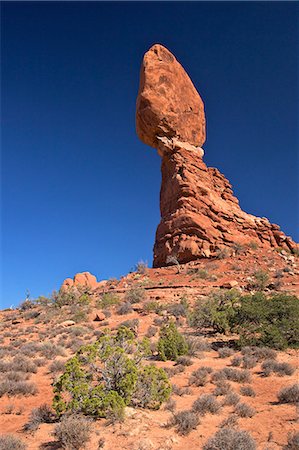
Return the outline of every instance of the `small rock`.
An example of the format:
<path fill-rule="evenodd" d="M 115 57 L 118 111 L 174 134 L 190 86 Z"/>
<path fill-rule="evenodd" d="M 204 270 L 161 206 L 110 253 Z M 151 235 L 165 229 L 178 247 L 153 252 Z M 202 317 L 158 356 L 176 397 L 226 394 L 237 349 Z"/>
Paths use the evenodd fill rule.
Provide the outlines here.
<path fill-rule="evenodd" d="M 62 327 L 67 327 L 72 326 L 76 324 L 74 321 L 70 320 L 67 320 L 63 322 L 60 324 Z"/>
<path fill-rule="evenodd" d="M 101 312 L 99 312 L 99 314 L 98 312 L 93 320 L 97 322 L 100 322 L 105 320 L 106 318 L 105 314 Z"/>
<path fill-rule="evenodd" d="M 238 286 L 238 282 L 235 280 L 231 280 L 226 282 L 221 285 L 222 288 L 231 289 Z"/>

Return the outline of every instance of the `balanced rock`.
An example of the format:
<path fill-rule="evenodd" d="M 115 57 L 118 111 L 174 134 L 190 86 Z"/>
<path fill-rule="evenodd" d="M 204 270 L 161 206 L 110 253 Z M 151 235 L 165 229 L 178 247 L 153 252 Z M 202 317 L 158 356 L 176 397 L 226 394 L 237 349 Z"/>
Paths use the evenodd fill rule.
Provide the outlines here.
<path fill-rule="evenodd" d="M 182 264 L 203 257 L 209 257 L 228 249 L 233 250 L 238 245 L 254 244 L 263 247 L 280 247 L 292 252 L 298 249 L 298 245 L 281 231 L 278 225 L 272 224 L 265 218 L 260 218 L 246 213 L 240 208 L 238 200 L 234 195 L 229 181 L 216 168 L 208 168 L 202 159 L 204 153 L 201 147 L 205 140 L 205 119 L 203 102 L 185 71 L 172 54 L 163 46 L 156 44 L 144 55 L 141 71 L 140 84 L 136 108 L 136 127 L 138 136 L 144 143 L 156 148 L 162 159 L 162 182 L 160 196 L 161 221 L 157 229 L 154 250 L 153 267 L 162 267 L 175 260 Z"/>
<path fill-rule="evenodd" d="M 189 143 L 197 147 L 201 147 L 205 141 L 205 122 L 204 105 L 202 100 L 189 77 L 183 68 L 173 55 L 164 46 L 156 44 L 145 54 L 141 68 L 139 92 L 137 100 L 136 119 L 137 134 L 143 142 L 153 147 L 157 148 L 158 142 L 157 137 L 178 138 L 180 141 Z"/>

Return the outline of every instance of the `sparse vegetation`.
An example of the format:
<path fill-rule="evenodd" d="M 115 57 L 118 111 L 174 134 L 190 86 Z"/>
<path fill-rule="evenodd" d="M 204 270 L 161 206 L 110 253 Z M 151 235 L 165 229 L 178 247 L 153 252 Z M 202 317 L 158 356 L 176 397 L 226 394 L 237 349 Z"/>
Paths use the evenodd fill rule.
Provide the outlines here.
<path fill-rule="evenodd" d="M 241 395 L 251 397 L 255 397 L 256 395 L 255 391 L 254 390 L 251 386 L 241 386 L 240 391 Z"/>
<path fill-rule="evenodd" d="M 232 356 L 234 354 L 234 350 L 228 347 L 222 347 L 218 349 L 218 352 L 219 358 L 224 358 Z"/>
<path fill-rule="evenodd" d="M 288 437 L 288 441 L 287 445 L 283 447 L 283 450 L 298 450 L 299 448 L 299 432 L 295 432 L 293 433 L 289 433 Z"/>
<path fill-rule="evenodd" d="M 241 430 L 237 430 L 233 428 L 221 428 L 214 436 L 209 439 L 207 443 L 203 446 L 203 450 L 255 450 L 256 446 L 255 442 L 249 433 L 245 431 Z"/>
<path fill-rule="evenodd" d="M 210 394 L 203 394 L 193 403 L 192 408 L 192 410 L 198 414 L 203 416 L 204 415 L 208 413 L 214 414 L 218 413 L 221 407 L 214 395 Z"/>
<path fill-rule="evenodd" d="M 199 423 L 199 418 L 197 414 L 192 411 L 188 410 L 184 410 L 174 414 L 172 424 L 175 426 L 178 433 L 184 435 L 188 435 L 192 430 L 196 429 Z"/>
<path fill-rule="evenodd" d="M 24 426 L 24 430 L 27 431 L 36 431 L 41 423 L 50 423 L 54 420 L 54 415 L 52 409 L 46 404 L 42 404 L 42 405 L 32 410 L 30 415 L 29 420 Z"/>
<path fill-rule="evenodd" d="M 125 297 L 125 301 L 128 303 L 132 304 L 142 302 L 145 298 L 145 290 L 141 287 L 133 287 L 127 291 Z"/>
<path fill-rule="evenodd" d="M 67 416 L 62 418 L 61 422 L 55 426 L 54 435 L 59 442 L 62 447 L 67 450 L 79 450 L 85 447 L 85 446 L 90 439 L 91 431 L 91 422 L 87 420 L 82 417 L 76 416 Z"/>
<path fill-rule="evenodd" d="M 27 445 L 18 438 L 16 436 L 7 434 L 8 435 L 0 435 L 0 450 L 25 450 L 27 449 Z"/>
<path fill-rule="evenodd" d="M 194 385 L 198 387 L 200 386 L 204 386 L 207 382 L 208 374 L 210 374 L 212 372 L 212 368 L 208 367 L 200 367 L 200 368 L 192 372 L 192 373 L 189 379 L 189 383 L 190 385 Z"/>
<path fill-rule="evenodd" d="M 253 408 L 249 405 L 245 403 L 241 403 L 239 402 L 235 407 L 235 413 L 239 416 L 243 418 L 250 418 L 254 416 L 255 412 L 256 412 L 254 408 Z"/>
<path fill-rule="evenodd" d="M 288 376 L 292 375 L 295 371 L 294 367 L 288 363 L 284 362 L 280 363 L 274 360 L 269 359 L 263 362 L 261 366 L 263 373 L 264 376 L 268 376 L 272 373 L 274 373 L 280 376 L 288 375 Z"/>
<path fill-rule="evenodd" d="M 280 403 L 295 403 L 295 404 L 299 402 L 299 385 L 298 383 L 294 384 L 295 385 L 285 387 L 280 390 L 278 394 L 278 399 Z"/>

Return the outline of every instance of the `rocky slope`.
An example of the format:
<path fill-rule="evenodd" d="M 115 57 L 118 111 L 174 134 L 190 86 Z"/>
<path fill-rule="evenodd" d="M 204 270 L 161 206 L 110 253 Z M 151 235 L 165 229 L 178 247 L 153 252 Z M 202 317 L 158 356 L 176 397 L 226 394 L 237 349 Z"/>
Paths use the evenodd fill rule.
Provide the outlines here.
<path fill-rule="evenodd" d="M 157 149 L 162 159 L 162 182 L 160 198 L 161 221 L 157 229 L 154 250 L 154 267 L 162 267 L 175 260 L 184 263 L 203 257 L 214 256 L 225 248 L 232 252 L 237 245 L 253 242 L 262 247 L 279 247 L 295 252 L 298 248 L 291 238 L 285 235 L 277 224 L 272 224 L 265 218 L 256 217 L 246 213 L 240 208 L 238 200 L 233 194 L 229 181 L 216 168 L 208 168 L 202 159 L 204 153 L 201 147 L 205 140 L 205 118 L 203 102 L 185 71 L 172 54 L 163 46 L 156 44 L 145 54 L 142 65 L 136 112 L 136 127 L 139 138 L 145 143 Z"/>

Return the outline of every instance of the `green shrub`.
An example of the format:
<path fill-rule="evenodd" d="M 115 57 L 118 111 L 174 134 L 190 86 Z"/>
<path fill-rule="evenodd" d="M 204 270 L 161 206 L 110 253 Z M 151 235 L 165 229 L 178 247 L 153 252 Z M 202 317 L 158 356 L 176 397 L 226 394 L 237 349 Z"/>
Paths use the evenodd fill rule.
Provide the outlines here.
<path fill-rule="evenodd" d="M 261 269 L 254 272 L 253 277 L 254 280 L 251 287 L 257 290 L 262 291 L 266 288 L 269 282 L 269 274 Z"/>
<path fill-rule="evenodd" d="M 145 290 L 141 287 L 133 287 L 127 291 L 125 295 L 125 301 L 131 304 L 138 303 L 144 300 L 145 296 Z"/>
<path fill-rule="evenodd" d="M 134 395 L 133 401 L 136 405 L 153 409 L 158 409 L 161 405 L 161 404 L 169 399 L 171 392 L 171 386 L 167 376 L 164 370 L 153 365 L 149 365 L 142 368 L 139 372 L 135 390 Z"/>
<path fill-rule="evenodd" d="M 106 334 L 93 344 L 86 345 L 80 348 L 75 356 L 66 363 L 64 372 L 54 385 L 54 395 L 53 406 L 57 414 L 60 415 L 68 411 L 72 413 L 80 413 L 96 417 L 105 417 L 111 420 L 123 420 L 125 405 L 133 404 L 158 409 L 162 402 L 168 399 L 171 391 L 169 382 L 165 372 L 152 366 L 141 366 L 141 360 L 150 354 L 149 339 L 145 338 L 141 341 L 136 340 L 133 331 L 121 325 L 114 336 L 106 329 Z"/>
<path fill-rule="evenodd" d="M 119 304 L 119 298 L 116 294 L 112 293 L 104 293 L 99 300 L 98 299 L 97 306 L 100 308 L 108 308 L 115 305 Z"/>
<path fill-rule="evenodd" d="M 284 349 L 289 346 L 292 347 L 298 347 L 299 343 L 299 302 L 297 297 L 284 294 L 278 294 L 268 298 L 263 293 L 256 293 L 256 294 L 243 297 L 240 305 L 235 316 L 231 322 L 231 326 L 232 330 L 240 334 L 240 345 L 255 345 L 259 346 L 263 345 L 277 349 Z"/>
<path fill-rule="evenodd" d="M 179 356 L 184 355 L 188 353 L 188 346 L 186 341 L 184 337 L 180 334 L 175 325 L 174 322 L 170 322 L 162 327 L 160 331 L 160 336 L 157 347 L 159 358 L 164 361 L 169 360 L 176 360 Z"/>
<path fill-rule="evenodd" d="M 193 312 L 190 317 L 190 325 L 198 329 L 207 328 L 212 327 L 216 332 L 225 333 L 229 332 L 231 328 L 231 323 L 236 313 L 236 309 L 240 299 L 240 292 L 234 289 L 227 291 L 220 290 L 211 293 L 205 301 L 199 300 L 197 301 Z"/>

